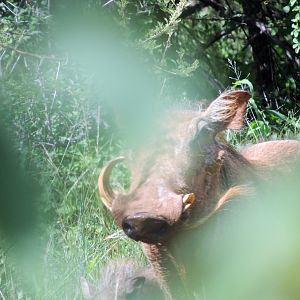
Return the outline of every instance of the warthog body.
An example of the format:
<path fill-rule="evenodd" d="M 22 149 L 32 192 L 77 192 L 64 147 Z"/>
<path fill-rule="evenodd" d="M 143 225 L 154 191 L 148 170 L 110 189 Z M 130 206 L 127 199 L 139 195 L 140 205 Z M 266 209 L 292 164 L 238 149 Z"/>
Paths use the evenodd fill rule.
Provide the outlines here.
<path fill-rule="evenodd" d="M 131 261 L 126 261 L 116 260 L 118 261 L 113 261 L 103 268 L 99 282 L 93 285 L 87 282 L 85 278 L 81 278 L 81 288 L 85 299 L 102 300 L 138 300 L 163 299 L 163 293 L 159 285 L 159 283 L 152 269 L 148 267 L 142 267 Z"/>
<path fill-rule="evenodd" d="M 237 196 L 247 196 L 254 192 L 257 183 L 271 178 L 274 171 L 286 173 L 292 170 L 296 162 L 300 162 L 300 142 L 291 140 L 272 141 L 257 144 L 239 152 L 229 145 L 220 134 L 223 130 L 228 129 L 238 130 L 242 127 L 248 101 L 251 96 L 245 91 L 240 90 L 224 92 L 203 111 L 193 110 L 183 110 L 173 111 L 163 117 L 160 126 L 161 130 L 156 135 L 143 149 L 138 149 L 127 161 L 132 174 L 132 180 L 129 193 L 116 195 L 110 187 L 109 178 L 111 169 L 121 158 L 111 161 L 102 171 L 99 177 L 99 191 L 104 204 L 110 209 L 116 222 L 128 236 L 135 240 L 144 242 L 145 251 L 156 272 L 171 277 L 176 273 L 169 265 L 176 265 L 178 261 L 178 237 L 189 228 L 194 228 L 203 223 L 227 201 Z"/>

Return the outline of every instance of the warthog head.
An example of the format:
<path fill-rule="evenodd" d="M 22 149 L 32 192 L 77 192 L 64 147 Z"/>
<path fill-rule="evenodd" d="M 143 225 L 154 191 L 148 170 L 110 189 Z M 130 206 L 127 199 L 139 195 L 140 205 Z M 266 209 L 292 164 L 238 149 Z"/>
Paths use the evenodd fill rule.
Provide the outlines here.
<path fill-rule="evenodd" d="M 220 197 L 230 186 L 225 170 L 229 161 L 234 164 L 235 159 L 242 160 L 239 154 L 229 147 L 217 134 L 226 129 L 240 129 L 243 123 L 245 111 L 250 96 L 248 92 L 242 90 L 226 91 L 212 102 L 205 111 L 183 110 L 169 111 L 160 121 L 160 130 L 150 142 L 139 149 L 126 159 L 127 163 L 132 175 L 132 181 L 128 192 L 116 194 L 112 189 L 109 183 L 110 174 L 113 166 L 123 160 L 123 157 L 112 160 L 103 168 L 99 177 L 99 191 L 103 202 L 111 212 L 116 222 L 124 231 L 132 239 L 149 243 L 159 243 L 164 241 L 179 228 L 187 226 L 191 227 L 211 214 L 218 204 Z"/>

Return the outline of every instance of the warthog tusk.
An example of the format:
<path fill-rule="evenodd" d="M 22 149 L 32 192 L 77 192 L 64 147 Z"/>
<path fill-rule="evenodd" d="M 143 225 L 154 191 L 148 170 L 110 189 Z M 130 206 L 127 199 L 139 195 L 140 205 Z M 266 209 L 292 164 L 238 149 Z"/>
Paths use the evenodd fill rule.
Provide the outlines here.
<path fill-rule="evenodd" d="M 102 170 L 99 176 L 98 181 L 98 187 L 100 196 L 103 203 L 109 210 L 111 210 L 113 201 L 116 197 L 116 195 L 112 189 L 109 182 L 111 172 L 114 166 L 118 163 L 124 161 L 125 157 L 118 157 L 108 162 L 107 164 Z"/>
<path fill-rule="evenodd" d="M 194 202 L 196 198 L 194 193 L 192 193 L 184 195 L 183 199 L 182 200 L 184 207 L 184 211 L 190 207 Z"/>
<path fill-rule="evenodd" d="M 194 193 L 189 193 L 191 194 L 187 194 L 184 196 L 182 202 L 183 200 L 183 204 L 188 205 L 186 204 L 191 204 L 195 201 L 195 197 Z"/>

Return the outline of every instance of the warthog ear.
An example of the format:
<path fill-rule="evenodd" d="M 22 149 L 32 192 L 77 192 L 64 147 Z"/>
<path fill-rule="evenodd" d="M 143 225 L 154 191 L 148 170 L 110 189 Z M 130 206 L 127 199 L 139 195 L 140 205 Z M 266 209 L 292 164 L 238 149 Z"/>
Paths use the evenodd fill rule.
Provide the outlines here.
<path fill-rule="evenodd" d="M 222 130 L 229 129 L 238 130 L 243 126 L 244 118 L 246 112 L 247 104 L 251 96 L 247 91 L 241 90 L 231 90 L 223 93 L 216 99 L 211 103 L 206 111 L 206 116 L 208 121 L 213 129 L 217 132 Z"/>

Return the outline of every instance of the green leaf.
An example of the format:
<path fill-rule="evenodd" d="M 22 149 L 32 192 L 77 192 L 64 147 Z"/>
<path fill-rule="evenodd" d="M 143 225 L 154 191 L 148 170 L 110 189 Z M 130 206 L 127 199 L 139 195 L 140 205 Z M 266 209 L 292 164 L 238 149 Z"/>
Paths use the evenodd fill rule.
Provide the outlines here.
<path fill-rule="evenodd" d="M 282 120 L 285 121 L 289 120 L 288 119 L 288 117 L 277 111 L 273 110 L 268 110 L 270 113 L 276 116 Z"/>
<path fill-rule="evenodd" d="M 289 13 L 290 9 L 290 6 L 286 5 L 288 6 L 283 7 L 283 11 L 286 13 Z"/>
<path fill-rule="evenodd" d="M 96 256 L 88 263 L 88 265 L 86 269 L 86 273 L 89 274 L 93 269 L 96 263 L 99 258 L 100 257 Z"/>
<path fill-rule="evenodd" d="M 290 0 L 290 5 L 293 7 L 295 4 L 297 0 Z"/>
<path fill-rule="evenodd" d="M 252 94 L 253 92 L 253 84 L 247 79 L 244 79 L 236 81 L 233 85 L 233 88 L 235 88 L 239 86 L 245 85 L 248 86 L 249 89 Z"/>
<path fill-rule="evenodd" d="M 262 120 L 263 119 L 262 117 L 262 113 L 259 109 L 254 99 L 252 98 L 250 98 L 248 104 L 249 102 L 249 106 L 255 111 L 256 116 L 258 120 Z"/>

